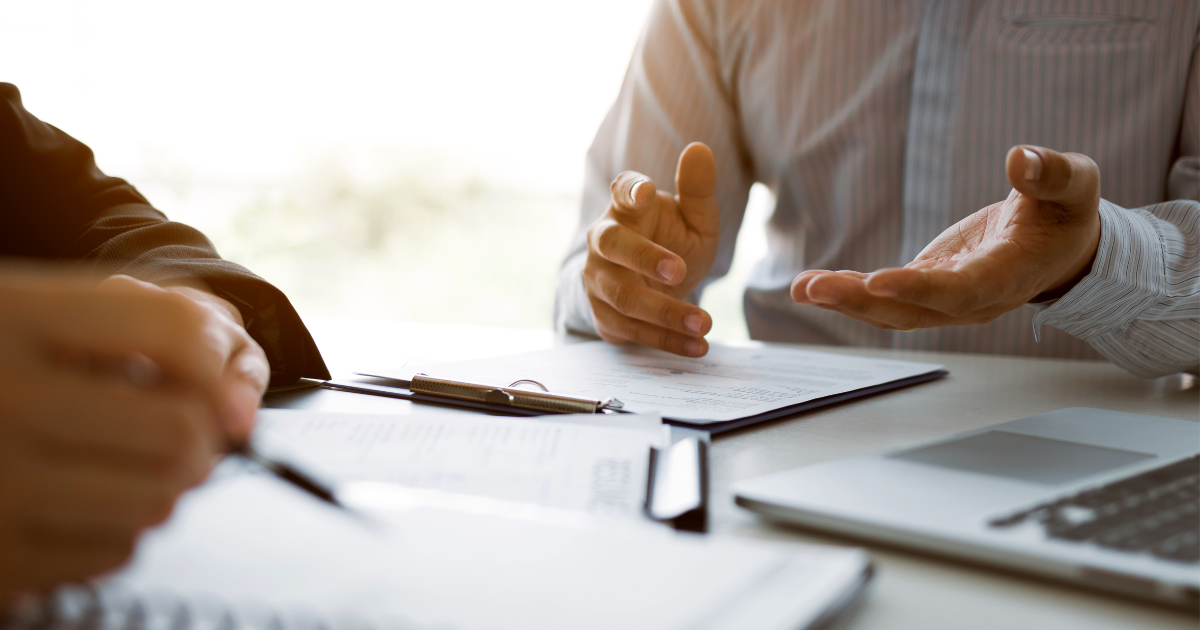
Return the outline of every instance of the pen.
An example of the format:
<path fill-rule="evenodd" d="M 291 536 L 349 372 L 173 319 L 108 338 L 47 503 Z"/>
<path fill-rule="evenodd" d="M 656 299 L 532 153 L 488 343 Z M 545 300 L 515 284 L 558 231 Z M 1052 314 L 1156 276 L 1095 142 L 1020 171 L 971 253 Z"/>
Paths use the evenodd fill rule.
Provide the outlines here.
<path fill-rule="evenodd" d="M 260 466 L 274 475 L 281 480 L 294 486 L 314 497 L 324 502 L 343 510 L 347 510 L 346 506 L 339 502 L 331 489 L 317 481 L 308 474 L 291 465 L 266 456 L 253 449 L 247 442 L 239 445 L 232 445 L 227 453 L 239 456 Z"/>
<path fill-rule="evenodd" d="M 231 443 L 227 445 L 226 453 L 239 456 L 260 466 L 281 480 L 299 489 L 317 499 L 345 511 L 350 511 L 345 505 L 338 501 L 332 489 L 317 481 L 309 474 L 294 466 L 261 454 L 247 442 Z M 87 366 L 91 372 L 101 375 L 120 378 L 136 387 L 147 388 L 158 386 L 164 382 L 164 376 L 160 368 L 144 356 L 136 355 L 120 358 L 108 357 L 88 357 Z"/>

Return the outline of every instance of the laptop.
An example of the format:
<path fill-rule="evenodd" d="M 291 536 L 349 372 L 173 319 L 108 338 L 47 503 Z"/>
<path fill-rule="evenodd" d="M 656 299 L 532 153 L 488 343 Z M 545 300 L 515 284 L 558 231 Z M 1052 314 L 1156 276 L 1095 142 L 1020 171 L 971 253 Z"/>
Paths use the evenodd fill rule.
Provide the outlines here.
<path fill-rule="evenodd" d="M 1088 408 L 1070 408 L 991 426 L 912 448 L 818 464 L 741 482 L 733 487 L 737 504 L 771 519 L 1035 574 L 1141 598 L 1196 609 L 1200 595 L 1200 423 Z"/>

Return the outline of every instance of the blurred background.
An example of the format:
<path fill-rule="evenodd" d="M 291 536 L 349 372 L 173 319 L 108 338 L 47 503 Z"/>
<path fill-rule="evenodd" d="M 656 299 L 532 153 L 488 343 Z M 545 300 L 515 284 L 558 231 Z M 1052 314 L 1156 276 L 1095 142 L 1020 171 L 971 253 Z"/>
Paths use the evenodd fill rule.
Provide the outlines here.
<path fill-rule="evenodd" d="M 558 0 L 340 1 L 211 0 L 200 4 L 141 0 L 44 0 L 6 4 L 0 35 L 0 79 L 20 87 L 27 110 L 91 146 L 103 171 L 129 180 L 170 217 L 206 231 L 224 257 L 240 262 L 285 290 L 304 317 L 335 316 L 550 328 L 556 272 L 576 228 L 586 149 L 615 96 L 652 0 L 610 0 L 588 3 Z M 707 291 L 701 304 L 714 315 L 713 339 L 747 338 L 740 296 L 748 267 L 766 251 L 762 222 L 772 203 L 768 191 L 756 185 L 732 273 Z"/>

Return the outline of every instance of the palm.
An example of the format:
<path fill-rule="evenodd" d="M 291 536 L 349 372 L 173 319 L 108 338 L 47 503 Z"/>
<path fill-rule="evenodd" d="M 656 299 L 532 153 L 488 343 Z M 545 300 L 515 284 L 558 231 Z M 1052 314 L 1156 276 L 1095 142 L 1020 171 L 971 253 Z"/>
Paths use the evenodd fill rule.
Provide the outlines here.
<path fill-rule="evenodd" d="M 906 267 L 918 269 L 943 269 L 971 274 L 975 280 L 1027 277 L 1029 272 L 1048 277 L 1059 271 L 1053 264 L 1055 251 L 1064 246 L 1064 239 L 1070 239 L 1076 230 L 1053 218 L 1061 215 L 1061 208 L 1050 202 L 1043 202 L 1015 193 L 1007 199 L 976 212 L 946 230 L 933 241 Z M 1025 301 L 1037 293 L 1026 289 L 1011 297 Z M 979 274 L 992 278 L 979 278 Z"/>

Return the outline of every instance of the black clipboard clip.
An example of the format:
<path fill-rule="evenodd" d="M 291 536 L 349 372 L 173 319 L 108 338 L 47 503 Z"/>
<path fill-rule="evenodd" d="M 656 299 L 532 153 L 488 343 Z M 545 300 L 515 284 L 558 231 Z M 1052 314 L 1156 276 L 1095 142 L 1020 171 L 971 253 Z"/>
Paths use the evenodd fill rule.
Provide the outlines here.
<path fill-rule="evenodd" d="M 651 447 L 648 466 L 645 514 L 653 520 L 668 524 L 678 530 L 704 533 L 708 529 L 708 489 L 709 485 L 707 443 L 698 437 L 692 436 L 676 442 L 670 446 L 662 449 Z"/>

